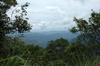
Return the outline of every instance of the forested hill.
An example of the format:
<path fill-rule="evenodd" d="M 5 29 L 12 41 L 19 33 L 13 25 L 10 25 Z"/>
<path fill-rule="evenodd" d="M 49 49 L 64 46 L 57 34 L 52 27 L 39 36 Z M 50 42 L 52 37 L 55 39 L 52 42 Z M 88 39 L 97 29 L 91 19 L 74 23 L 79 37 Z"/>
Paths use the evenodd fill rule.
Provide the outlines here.
<path fill-rule="evenodd" d="M 32 32 L 24 33 L 24 36 L 23 34 L 24 37 L 19 37 L 22 38 L 26 43 L 31 44 L 29 43 L 34 44 L 38 44 L 43 47 L 45 47 L 46 46 L 48 41 L 55 40 L 59 38 L 61 38 L 68 39 L 71 43 L 73 40 L 77 35 L 75 34 L 70 33 L 72 32 L 66 31 L 48 31 L 46 32 Z M 15 34 L 11 35 L 13 34 L 9 35 L 12 36 L 21 36 L 17 34 Z"/>

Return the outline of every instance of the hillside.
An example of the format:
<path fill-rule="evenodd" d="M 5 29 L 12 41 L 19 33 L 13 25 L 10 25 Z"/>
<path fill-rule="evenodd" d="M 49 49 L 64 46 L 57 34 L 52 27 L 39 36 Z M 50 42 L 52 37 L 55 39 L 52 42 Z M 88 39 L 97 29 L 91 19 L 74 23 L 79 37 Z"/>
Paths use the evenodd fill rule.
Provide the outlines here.
<path fill-rule="evenodd" d="M 45 32 L 32 32 L 24 33 L 24 37 L 19 37 L 22 39 L 27 43 L 30 44 L 37 44 L 43 47 L 45 47 L 49 41 L 59 39 L 57 38 L 61 38 L 68 39 L 70 43 L 71 41 L 72 43 L 72 39 L 73 39 L 78 35 L 74 34 L 70 33 L 72 32 L 66 31 L 49 31 Z M 10 36 L 18 36 L 16 37 L 20 36 L 18 34 L 14 34 L 12 35 L 12 34 Z"/>

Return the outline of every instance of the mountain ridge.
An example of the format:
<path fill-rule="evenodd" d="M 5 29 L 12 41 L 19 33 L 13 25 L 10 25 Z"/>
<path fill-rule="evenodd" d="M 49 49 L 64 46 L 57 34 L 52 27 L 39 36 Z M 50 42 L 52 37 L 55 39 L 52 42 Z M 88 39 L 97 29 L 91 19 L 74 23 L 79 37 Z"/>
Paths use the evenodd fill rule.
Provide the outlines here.
<path fill-rule="evenodd" d="M 55 40 L 61 38 L 67 39 L 69 42 L 73 40 L 72 39 L 76 38 L 77 35 L 75 34 L 70 33 L 72 32 L 66 31 L 46 31 L 42 32 L 33 32 L 23 33 L 24 37 L 19 37 L 27 43 L 30 44 L 37 44 L 43 47 L 46 47 L 48 42 L 52 40 Z M 13 35 L 14 37 L 14 34 Z M 16 34 L 16 36 L 17 36 L 17 35 Z M 18 34 L 18 36 L 19 36 L 19 35 Z"/>

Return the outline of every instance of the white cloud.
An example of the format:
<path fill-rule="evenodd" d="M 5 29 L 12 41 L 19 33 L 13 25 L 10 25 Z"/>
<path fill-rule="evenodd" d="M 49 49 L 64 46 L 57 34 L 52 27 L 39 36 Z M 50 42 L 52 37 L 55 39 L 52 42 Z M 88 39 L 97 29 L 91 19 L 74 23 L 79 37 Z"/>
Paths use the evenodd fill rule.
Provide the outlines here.
<path fill-rule="evenodd" d="M 73 17 L 82 18 L 83 18 L 87 19 L 89 16 L 91 12 L 91 8 L 92 9 L 95 11 L 99 11 L 100 7 L 99 9 L 100 5 L 100 0 L 28 0 L 29 3 L 30 1 L 30 6 L 28 8 L 28 17 L 30 18 L 29 22 L 33 25 L 33 29 L 34 31 L 41 30 L 41 29 L 44 30 L 53 30 L 66 29 L 67 31 L 67 28 L 70 28 L 76 25 L 75 24 L 73 21 Z M 22 4 L 23 3 L 28 1 L 26 0 L 22 1 L 20 0 L 17 1 Z"/>

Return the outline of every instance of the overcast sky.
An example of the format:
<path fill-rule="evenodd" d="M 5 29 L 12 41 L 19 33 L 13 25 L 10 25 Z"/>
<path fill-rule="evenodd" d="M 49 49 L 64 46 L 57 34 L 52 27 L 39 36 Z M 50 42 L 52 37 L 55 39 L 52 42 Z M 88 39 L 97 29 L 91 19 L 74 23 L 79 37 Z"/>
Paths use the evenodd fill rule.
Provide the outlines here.
<path fill-rule="evenodd" d="M 73 17 L 82 18 L 87 19 L 89 16 L 91 12 L 91 8 L 92 9 L 95 11 L 99 11 L 100 9 L 100 0 L 17 0 L 19 4 L 24 4 L 25 2 L 29 2 L 30 4 L 27 10 L 28 12 L 29 22 L 33 27 L 32 26 L 32 31 L 41 31 L 56 30 L 67 30 L 72 27 L 76 25 L 75 24 L 73 21 Z"/>

